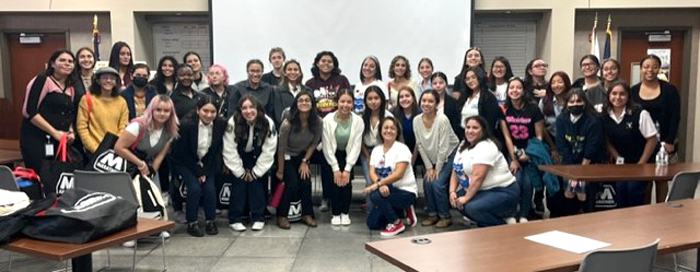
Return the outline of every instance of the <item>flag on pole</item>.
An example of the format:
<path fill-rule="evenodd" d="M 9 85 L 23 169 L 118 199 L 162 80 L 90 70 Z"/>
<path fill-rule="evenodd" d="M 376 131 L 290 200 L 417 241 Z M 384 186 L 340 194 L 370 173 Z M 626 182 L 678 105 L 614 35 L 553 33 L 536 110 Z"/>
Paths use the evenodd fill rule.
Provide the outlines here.
<path fill-rule="evenodd" d="M 99 33 L 99 31 L 97 27 L 98 23 L 98 18 L 96 14 L 94 15 L 93 24 L 93 31 L 92 29 L 93 35 L 93 48 L 95 61 L 100 61 L 99 45 L 101 42 L 101 37 Z"/>
<path fill-rule="evenodd" d="M 606 34 L 603 51 L 603 59 L 607 59 L 611 57 L 611 47 L 612 39 L 611 22 L 611 16 L 609 15 L 607 23 Z"/>
<path fill-rule="evenodd" d="M 600 58 L 600 49 L 598 39 L 596 33 L 597 24 L 598 20 L 598 16 L 596 12 L 596 14 L 594 23 L 590 36 L 590 54 L 591 54 L 595 55 L 599 60 Z"/>

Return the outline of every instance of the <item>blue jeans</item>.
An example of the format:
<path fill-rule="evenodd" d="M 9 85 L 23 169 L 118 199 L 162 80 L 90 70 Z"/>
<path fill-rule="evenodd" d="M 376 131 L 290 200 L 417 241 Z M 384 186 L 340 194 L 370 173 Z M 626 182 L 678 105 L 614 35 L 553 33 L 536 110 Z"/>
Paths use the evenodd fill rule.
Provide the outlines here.
<path fill-rule="evenodd" d="M 204 210 L 206 220 L 214 220 L 215 216 L 216 196 L 214 175 L 207 176 L 205 183 L 200 183 L 199 179 L 194 175 L 190 169 L 182 165 L 172 164 L 172 170 L 175 175 L 181 175 L 187 189 L 186 204 L 186 218 L 187 222 L 197 222 L 198 212 L 200 204 L 201 203 Z"/>
<path fill-rule="evenodd" d="M 397 188 L 390 184 L 391 185 L 387 185 L 390 193 L 388 197 L 382 196 L 378 189 L 368 194 L 369 198 L 373 205 L 373 208 L 368 215 L 366 225 L 371 229 L 382 229 L 389 223 L 391 223 L 400 218 L 396 215 L 398 210 L 402 215 L 402 211 L 409 206 L 415 203 L 416 197 L 414 193 Z"/>
<path fill-rule="evenodd" d="M 263 214 L 266 205 L 265 201 L 266 199 L 264 189 L 265 182 L 267 181 L 267 174 L 250 182 L 234 177 L 232 184 L 231 201 L 230 199 L 228 217 L 230 223 L 241 223 L 245 205 L 247 200 L 249 205 L 251 216 L 251 221 L 256 222 L 264 222 L 265 220 Z"/>
<path fill-rule="evenodd" d="M 516 181 L 507 187 L 499 187 L 478 191 L 468 202 L 464 204 L 463 208 L 460 212 L 471 220 L 475 222 L 480 226 L 488 226 L 506 224 L 503 218 L 512 216 L 519 200 L 520 190 Z M 461 196 L 465 195 L 465 190 L 460 190 L 456 193 Z"/>
<path fill-rule="evenodd" d="M 529 166 L 527 162 L 523 162 L 525 163 L 521 163 L 521 168 L 515 173 L 516 180 L 520 188 L 520 198 L 519 204 L 518 211 L 515 216 L 520 218 L 524 217 L 527 218 L 530 210 L 532 206 L 532 201 L 533 191 L 531 181 L 528 175 L 524 169 Z"/>
<path fill-rule="evenodd" d="M 452 171 L 453 167 L 452 166 L 455 154 L 457 149 L 455 149 L 448 158 L 447 162 L 444 163 L 438 175 L 436 180 L 428 181 L 423 176 L 423 185 L 426 203 L 426 209 L 429 216 L 438 216 L 441 218 L 451 218 L 447 189 Z"/>
<path fill-rule="evenodd" d="M 365 158 L 363 154 L 361 153 L 359 157 L 359 161 L 361 162 L 361 166 L 366 182 L 366 186 L 368 186 L 373 183 L 370 179 L 368 165 L 369 167 L 369 158 Z M 373 204 L 370 199 L 370 194 L 366 194 L 366 200 L 367 210 L 368 212 L 372 210 L 373 206 Z"/>

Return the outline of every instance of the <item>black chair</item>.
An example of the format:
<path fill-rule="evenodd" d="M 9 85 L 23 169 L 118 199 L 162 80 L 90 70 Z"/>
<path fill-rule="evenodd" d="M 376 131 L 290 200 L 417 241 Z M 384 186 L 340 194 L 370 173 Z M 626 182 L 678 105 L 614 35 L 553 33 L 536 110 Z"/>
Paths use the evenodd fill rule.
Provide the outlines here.
<path fill-rule="evenodd" d="M 687 171 L 683 172 L 680 172 L 675 175 L 673 179 L 672 185 L 667 195 L 666 200 L 666 205 L 673 205 L 669 202 L 686 199 L 693 199 L 695 195 L 700 179 L 700 171 Z M 681 265 L 677 262 L 677 257 L 676 253 L 673 254 L 674 262 L 674 271 L 696 271 L 689 267 Z"/>
<path fill-rule="evenodd" d="M 657 255 L 657 247 L 660 240 L 658 238 L 650 244 L 635 248 L 621 249 L 607 249 L 594 251 L 587 254 L 580 265 L 579 272 L 596 272 L 600 271 L 613 272 L 626 272 L 630 271 L 641 272 L 651 272 Z"/>
<path fill-rule="evenodd" d="M 2 189 L 10 191 L 19 191 L 19 188 L 15 179 L 14 175 L 9 167 L 2 165 L 0 165 L 0 189 Z"/>

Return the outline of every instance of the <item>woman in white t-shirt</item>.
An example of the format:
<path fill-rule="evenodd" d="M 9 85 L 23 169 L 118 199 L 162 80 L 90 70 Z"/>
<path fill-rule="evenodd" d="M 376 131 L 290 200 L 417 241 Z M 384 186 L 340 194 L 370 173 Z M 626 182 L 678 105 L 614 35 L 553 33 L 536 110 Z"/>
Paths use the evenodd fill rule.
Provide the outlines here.
<path fill-rule="evenodd" d="M 465 124 L 465 138 L 455 156 L 453 166 L 454 171 L 451 176 L 449 190 L 450 194 L 449 198 L 452 206 L 459 209 L 461 213 L 479 225 L 484 226 L 498 225 L 506 223 L 506 218 L 511 218 L 518 204 L 520 191 L 515 178 L 509 170 L 508 164 L 497 146 L 496 141 L 488 129 L 486 120 L 478 116 L 467 117 Z"/>
<path fill-rule="evenodd" d="M 354 92 L 354 102 L 353 111 L 358 114 L 362 114 L 365 108 L 365 103 L 364 98 L 366 89 L 371 86 L 377 86 L 382 90 L 384 97 L 388 97 L 388 92 L 386 89 L 387 85 L 382 80 L 380 64 L 376 57 L 369 55 L 362 61 L 360 72 L 360 81 L 354 85 L 355 87 Z"/>
<path fill-rule="evenodd" d="M 381 236 L 394 236 L 405 230 L 405 225 L 396 213 L 396 210 L 405 210 L 409 226 L 414 226 L 416 222 L 416 217 L 413 205 L 417 196 L 417 187 L 414 174 L 410 163 L 412 154 L 406 145 L 398 141 L 401 134 L 400 123 L 393 117 L 385 117 L 380 124 L 380 140 L 382 144 L 377 146 L 372 150 L 369 168 L 369 176 L 372 182 L 364 191 L 368 194 L 373 206 L 368 215 L 367 224 L 370 229 L 382 229 Z"/>

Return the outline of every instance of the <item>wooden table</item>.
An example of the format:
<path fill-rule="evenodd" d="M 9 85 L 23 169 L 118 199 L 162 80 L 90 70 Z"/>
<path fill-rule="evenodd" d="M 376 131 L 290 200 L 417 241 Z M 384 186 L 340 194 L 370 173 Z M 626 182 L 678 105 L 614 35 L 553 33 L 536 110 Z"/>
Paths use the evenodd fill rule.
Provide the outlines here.
<path fill-rule="evenodd" d="M 679 163 L 671 164 L 663 168 L 659 168 L 654 164 L 626 164 L 622 165 L 606 164 L 578 165 L 543 165 L 539 166 L 540 170 L 570 179 L 582 181 L 628 181 L 632 180 L 639 181 L 670 180 L 679 172 L 686 171 L 696 171 L 700 170 L 700 163 Z"/>
<path fill-rule="evenodd" d="M 646 245 L 657 238 L 661 239 L 658 248 L 659 255 L 681 251 L 700 247 L 700 200 L 686 200 L 676 202 L 681 203 L 683 207 L 672 207 L 665 204 L 657 204 L 536 221 L 520 224 L 490 227 L 404 238 L 365 243 L 365 249 L 388 261 L 406 271 L 572 271 L 577 269 L 585 254 L 578 254 L 526 240 L 524 237 L 554 230 L 562 231 L 606 242 L 612 245 L 606 248 L 622 248 Z M 432 242 L 423 246 L 411 242 L 415 238 L 428 238 Z"/>
<path fill-rule="evenodd" d="M 12 150 L 0 149 L 0 165 L 3 164 L 14 164 L 18 163 L 22 161 L 22 156 L 20 151 L 16 150 Z"/>
<path fill-rule="evenodd" d="M 175 224 L 171 221 L 163 221 L 144 218 L 138 218 L 137 225 L 94 241 L 83 244 L 72 244 L 39 240 L 28 238 L 19 238 L 4 246 L 4 249 L 17 252 L 31 256 L 43 258 L 55 261 L 64 261 L 69 259 L 73 259 L 73 271 L 92 271 L 92 263 L 91 256 L 92 252 L 120 244 L 127 241 L 134 240 L 171 229 Z"/>

